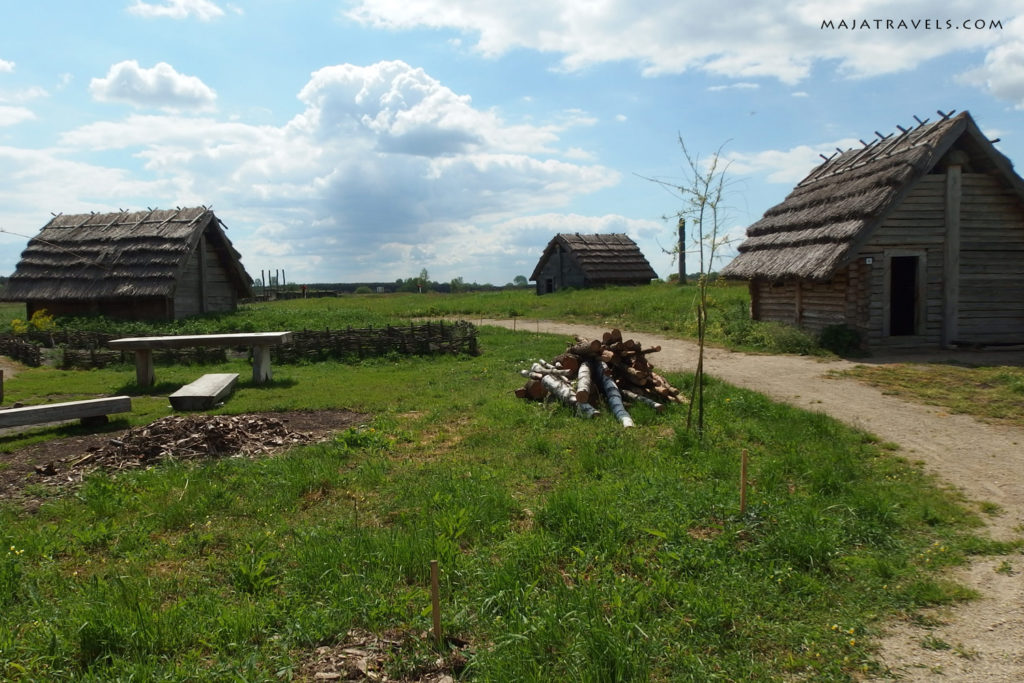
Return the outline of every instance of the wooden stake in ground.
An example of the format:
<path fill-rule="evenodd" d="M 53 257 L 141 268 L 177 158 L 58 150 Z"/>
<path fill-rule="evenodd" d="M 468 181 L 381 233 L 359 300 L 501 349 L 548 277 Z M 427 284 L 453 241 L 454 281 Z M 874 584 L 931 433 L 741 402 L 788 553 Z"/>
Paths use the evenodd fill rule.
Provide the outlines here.
<path fill-rule="evenodd" d="M 742 449 L 741 454 L 740 483 L 740 515 L 745 514 L 746 510 L 747 468 L 748 470 L 748 453 L 746 449 Z"/>
<path fill-rule="evenodd" d="M 439 567 L 437 559 L 430 562 L 431 580 L 431 596 L 432 604 L 433 632 L 436 644 L 439 648 L 442 644 L 442 638 L 440 612 L 439 587 Z"/>

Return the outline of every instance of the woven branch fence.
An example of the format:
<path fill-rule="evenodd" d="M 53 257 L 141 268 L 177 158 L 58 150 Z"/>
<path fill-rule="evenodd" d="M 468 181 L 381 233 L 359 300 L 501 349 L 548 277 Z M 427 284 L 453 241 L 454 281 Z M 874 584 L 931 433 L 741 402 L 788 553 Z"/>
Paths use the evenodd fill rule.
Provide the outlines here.
<path fill-rule="evenodd" d="M 343 360 L 371 358 L 394 354 L 405 355 L 478 354 L 478 345 L 475 326 L 465 321 L 450 322 L 438 321 L 410 325 L 315 331 L 307 330 L 293 332 L 293 340 L 291 344 L 271 348 L 273 362 L 284 364 L 332 359 Z M 52 333 L 32 332 L 24 335 L 0 335 L 0 353 L 32 366 L 41 365 L 44 358 L 42 348 L 60 348 L 54 355 L 58 366 L 64 369 L 89 369 L 134 362 L 134 353 L 107 349 L 105 344 L 118 336 L 99 332 L 61 331 Z M 154 351 L 154 362 L 161 364 L 185 364 L 225 362 L 229 350 L 222 348 L 195 347 L 178 349 L 159 349 Z M 248 353 L 249 349 L 239 347 L 241 352 Z"/>

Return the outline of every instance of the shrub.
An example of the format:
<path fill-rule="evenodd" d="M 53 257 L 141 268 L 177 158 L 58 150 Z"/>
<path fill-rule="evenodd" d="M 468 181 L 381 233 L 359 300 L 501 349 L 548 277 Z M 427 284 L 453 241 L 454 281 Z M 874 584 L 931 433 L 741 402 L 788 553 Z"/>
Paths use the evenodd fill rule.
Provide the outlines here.
<path fill-rule="evenodd" d="M 862 339 L 858 331 L 844 324 L 828 325 L 823 329 L 818 340 L 819 346 L 839 355 L 848 355 L 861 350 Z"/>
<path fill-rule="evenodd" d="M 367 286 L 363 285 L 356 288 L 354 292 L 356 294 L 372 294 L 373 290 Z"/>

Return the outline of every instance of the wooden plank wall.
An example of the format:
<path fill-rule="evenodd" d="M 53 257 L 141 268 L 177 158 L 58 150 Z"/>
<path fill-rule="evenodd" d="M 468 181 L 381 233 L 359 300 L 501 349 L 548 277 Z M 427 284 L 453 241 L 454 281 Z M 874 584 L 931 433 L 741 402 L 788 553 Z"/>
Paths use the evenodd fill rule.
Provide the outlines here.
<path fill-rule="evenodd" d="M 233 312 L 237 306 L 237 294 L 224 265 L 224 260 L 209 240 L 204 240 L 200 243 L 205 244 L 205 260 L 197 248 L 190 256 L 176 287 L 174 301 L 176 318 L 184 318 L 202 313 L 201 298 L 205 290 L 206 305 L 205 312 Z M 204 259 L 206 267 L 205 289 L 200 276 L 200 267 Z"/>
<path fill-rule="evenodd" d="M 940 344 L 943 298 L 943 276 L 945 221 L 945 174 L 931 174 L 923 177 L 885 221 L 877 229 L 863 249 L 858 252 L 858 259 L 871 258 L 873 262 L 868 271 L 867 293 L 869 303 L 866 329 L 868 346 L 873 347 L 934 347 Z M 888 276 L 886 256 L 918 254 L 922 256 L 926 282 L 923 300 L 922 326 L 916 336 L 884 336 L 889 308 L 887 298 L 889 291 L 886 280 Z"/>
<path fill-rule="evenodd" d="M 848 317 L 851 304 L 856 311 L 856 303 L 848 300 L 849 269 L 843 269 L 830 281 L 825 283 L 799 282 L 790 280 L 774 283 L 759 279 L 752 283 L 753 314 L 757 320 L 780 322 L 799 326 L 810 332 L 817 334 L 830 325 L 849 323 Z"/>
<path fill-rule="evenodd" d="M 963 193 L 961 201 L 961 232 L 958 340 L 979 343 L 1024 343 L 1024 208 L 1015 193 L 1006 188 L 992 175 L 966 172 L 963 176 Z"/>

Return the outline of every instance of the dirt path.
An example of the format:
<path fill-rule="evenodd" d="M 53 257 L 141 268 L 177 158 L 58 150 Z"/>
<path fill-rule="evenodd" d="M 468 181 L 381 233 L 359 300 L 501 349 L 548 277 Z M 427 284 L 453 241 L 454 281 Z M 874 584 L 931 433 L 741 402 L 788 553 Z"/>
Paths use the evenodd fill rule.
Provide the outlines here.
<path fill-rule="evenodd" d="M 1024 531 L 1024 429 L 982 423 L 968 416 L 950 414 L 939 408 L 909 403 L 854 380 L 826 377 L 826 372 L 853 367 L 850 361 L 738 353 L 715 348 L 705 351 L 705 371 L 732 384 L 765 393 L 771 397 L 812 411 L 820 411 L 902 447 L 903 454 L 963 493 L 972 503 L 997 504 L 1003 513 L 985 516 L 990 536 L 997 539 L 1019 538 Z M 908 622 L 893 623 L 880 643 L 880 659 L 902 681 L 944 680 L 968 683 L 984 681 L 1024 681 L 1024 559 L 1019 554 L 1004 558 L 983 559 L 956 572 L 953 578 L 980 591 L 981 598 L 953 609 L 932 611 L 924 626 Z M 663 348 L 652 360 L 657 368 L 668 371 L 691 371 L 696 363 L 696 344 L 649 334 L 623 331 L 624 336 Z M 514 324 L 519 330 L 597 337 L 608 328 L 521 320 Z M 1017 352 L 959 352 L 929 357 L 1009 364 L 1022 364 L 1024 354 Z M 513 328 L 513 321 L 481 320 L 479 324 Z M 872 358 L 871 363 L 900 360 L 895 357 L 887 359 Z M 932 648 L 921 645 L 928 638 Z"/>

